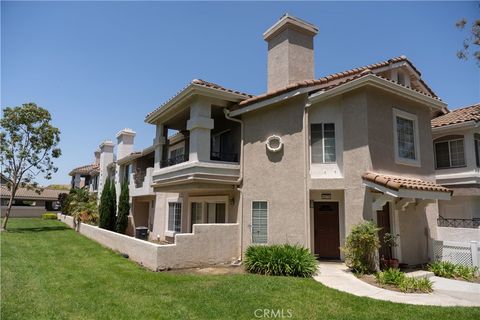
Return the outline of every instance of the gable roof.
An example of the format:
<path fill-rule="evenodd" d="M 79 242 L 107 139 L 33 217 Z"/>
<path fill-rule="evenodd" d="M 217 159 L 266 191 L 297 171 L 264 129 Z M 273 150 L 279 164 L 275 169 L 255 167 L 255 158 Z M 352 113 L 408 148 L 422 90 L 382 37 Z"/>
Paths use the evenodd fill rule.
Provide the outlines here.
<path fill-rule="evenodd" d="M 403 62 L 407 63 L 420 77 L 421 73 L 416 68 L 408 59 L 408 58 L 402 55 L 402 56 L 372 64 L 328 75 L 318 79 L 307 80 L 292 84 L 282 88 L 243 100 L 236 106 L 232 109 L 238 109 L 257 102 L 268 99 L 293 90 L 301 88 L 324 89 L 327 87 L 335 86 L 339 84 L 338 82 L 344 83 L 346 81 L 355 79 L 360 77 L 363 72 L 371 73 L 381 68 L 386 67 L 394 63 Z M 440 100 L 438 97 L 428 85 L 419 77 L 419 81 L 424 85 L 428 92 L 429 93 L 422 92 L 424 94 L 436 99 Z M 407 88 L 420 92 L 410 87 Z"/>
<path fill-rule="evenodd" d="M 431 124 L 432 128 L 436 128 L 456 124 L 464 123 L 469 121 L 480 122 L 480 103 L 454 110 L 444 115 L 438 117 L 431 120 Z"/>

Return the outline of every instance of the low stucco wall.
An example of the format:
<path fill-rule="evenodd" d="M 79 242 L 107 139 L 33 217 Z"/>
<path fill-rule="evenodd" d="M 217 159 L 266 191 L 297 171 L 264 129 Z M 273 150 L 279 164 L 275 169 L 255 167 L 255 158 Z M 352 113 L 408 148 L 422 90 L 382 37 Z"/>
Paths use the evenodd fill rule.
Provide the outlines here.
<path fill-rule="evenodd" d="M 193 234 L 177 234 L 175 238 L 175 244 L 160 245 L 127 236 L 86 224 L 81 223 L 76 227 L 77 231 L 89 238 L 98 242 L 104 246 L 116 251 L 128 254 L 131 259 L 139 263 L 149 269 L 154 271 L 163 270 L 170 268 L 183 268 L 224 263 L 229 263 L 236 259 L 240 256 L 239 241 L 239 224 L 210 224 L 194 225 Z M 58 214 L 58 219 L 73 228 L 75 228 L 73 218 L 69 216 Z"/>
<path fill-rule="evenodd" d="M 41 217 L 46 211 L 45 206 L 12 206 L 10 214 L 10 217 L 18 217 L 22 218 Z M 7 207 L 2 205 L 1 210 L 1 216 L 4 217 L 6 213 Z"/>
<path fill-rule="evenodd" d="M 480 228 L 464 228 L 442 227 L 437 227 L 437 240 L 450 241 L 461 242 L 480 241 Z"/>

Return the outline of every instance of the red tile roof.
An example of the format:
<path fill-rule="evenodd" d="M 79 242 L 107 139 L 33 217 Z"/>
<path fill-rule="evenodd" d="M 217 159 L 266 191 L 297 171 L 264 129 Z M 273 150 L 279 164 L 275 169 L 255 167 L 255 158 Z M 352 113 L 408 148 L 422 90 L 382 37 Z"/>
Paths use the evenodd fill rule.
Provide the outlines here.
<path fill-rule="evenodd" d="M 433 128 L 446 126 L 455 124 L 462 123 L 469 121 L 480 122 L 480 103 L 458 109 L 453 110 L 446 114 L 433 119 L 432 118 L 431 125 Z"/>
<path fill-rule="evenodd" d="M 68 193 L 68 190 L 63 190 L 43 189 L 39 194 L 33 189 L 19 188 L 15 195 L 15 199 L 34 200 L 50 200 L 54 201 L 58 199 L 58 195 L 62 193 Z M 9 198 L 10 194 L 10 190 L 3 184 L 0 189 L 1 198 Z"/>
<path fill-rule="evenodd" d="M 85 165 L 80 167 L 74 168 L 69 174 L 70 176 L 74 176 L 75 174 L 88 175 L 94 175 L 99 173 L 99 165 L 97 164 L 88 164 L 90 165 Z"/>
<path fill-rule="evenodd" d="M 341 72 L 328 75 L 319 79 L 307 80 L 292 84 L 282 88 L 243 100 L 236 106 L 232 109 L 238 109 L 257 102 L 271 98 L 290 91 L 301 88 L 318 86 L 319 88 L 324 89 L 325 87 L 329 88 L 338 85 L 337 81 L 345 79 L 343 83 L 349 80 L 352 80 L 351 77 L 359 78 L 364 71 L 374 71 L 379 68 L 384 67 L 397 62 L 406 62 L 420 75 L 420 73 L 410 61 L 404 56 L 393 58 L 388 60 L 373 64 L 348 70 Z M 436 95 L 427 85 L 423 80 L 419 79 L 427 89 L 429 93 L 420 92 L 432 97 L 438 99 Z M 409 87 L 407 87 L 410 89 L 415 90 Z M 421 92 L 416 90 L 414 91 Z"/>
<path fill-rule="evenodd" d="M 452 190 L 432 182 L 419 179 L 406 177 L 386 175 L 372 172 L 367 172 L 362 175 L 363 180 L 372 182 L 381 186 L 397 191 L 401 189 L 436 192 L 440 192 L 453 193 Z"/>

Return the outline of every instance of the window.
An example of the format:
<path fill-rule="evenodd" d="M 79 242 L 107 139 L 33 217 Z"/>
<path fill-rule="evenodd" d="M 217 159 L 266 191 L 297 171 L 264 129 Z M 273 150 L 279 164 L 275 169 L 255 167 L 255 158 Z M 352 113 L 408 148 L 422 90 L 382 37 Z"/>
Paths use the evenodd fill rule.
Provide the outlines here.
<path fill-rule="evenodd" d="M 202 209 L 203 207 L 202 203 L 198 202 L 192 202 L 191 205 L 191 229 L 193 232 L 193 225 L 195 224 L 199 224 L 203 223 Z"/>
<path fill-rule="evenodd" d="M 130 164 L 126 165 L 125 164 L 124 171 L 124 181 L 127 183 L 129 183 L 130 173 L 131 175 L 132 169 L 132 165 Z"/>
<path fill-rule="evenodd" d="M 172 159 L 183 156 L 184 154 L 184 148 L 182 147 L 180 148 L 174 149 L 170 151 L 170 159 Z"/>
<path fill-rule="evenodd" d="M 476 159 L 476 163 L 477 167 L 480 167 L 480 134 L 474 134 L 475 151 Z"/>
<path fill-rule="evenodd" d="M 169 205 L 168 218 L 168 231 L 176 232 L 180 232 L 181 230 L 181 203 L 177 202 L 169 202 L 168 205 Z"/>
<path fill-rule="evenodd" d="M 420 165 L 419 152 L 418 148 L 419 146 L 419 140 L 417 120 L 417 116 L 395 109 L 394 110 L 394 128 L 395 158 L 398 163 L 414 165 Z"/>
<path fill-rule="evenodd" d="M 267 243 L 268 237 L 268 206 L 266 201 L 252 201 L 252 243 Z"/>
<path fill-rule="evenodd" d="M 437 169 L 458 167 L 465 166 L 464 141 L 463 139 L 447 140 L 444 138 L 439 141 L 435 142 L 435 153 L 436 167 Z"/>
<path fill-rule="evenodd" d="M 336 161 L 335 129 L 335 123 L 321 123 L 319 124 L 311 124 L 311 143 L 312 163 L 335 163 Z"/>

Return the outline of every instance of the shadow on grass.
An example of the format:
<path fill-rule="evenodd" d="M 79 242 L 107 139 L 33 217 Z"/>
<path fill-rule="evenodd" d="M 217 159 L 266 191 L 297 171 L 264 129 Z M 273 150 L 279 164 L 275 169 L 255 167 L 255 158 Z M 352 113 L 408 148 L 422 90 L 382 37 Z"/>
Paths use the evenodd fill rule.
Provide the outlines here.
<path fill-rule="evenodd" d="M 19 233 L 42 232 L 55 231 L 66 230 L 70 230 L 72 229 L 67 226 L 44 226 L 46 227 L 41 227 L 21 228 L 7 228 L 6 232 L 11 233 Z"/>

